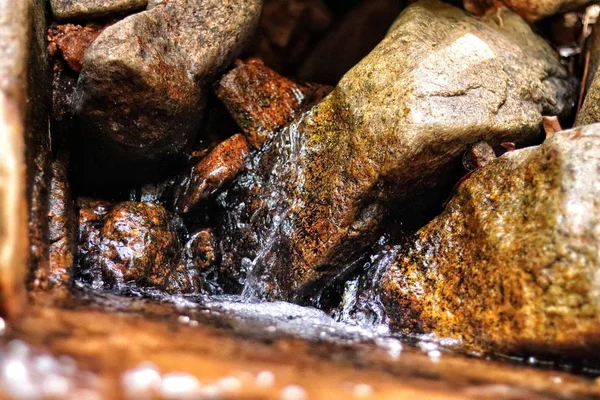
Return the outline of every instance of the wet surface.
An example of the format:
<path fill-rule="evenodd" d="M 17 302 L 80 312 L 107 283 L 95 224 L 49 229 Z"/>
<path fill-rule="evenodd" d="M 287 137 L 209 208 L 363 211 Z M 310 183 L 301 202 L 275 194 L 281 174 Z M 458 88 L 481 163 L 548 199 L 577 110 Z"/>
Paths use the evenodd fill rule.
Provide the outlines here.
<path fill-rule="evenodd" d="M 505 363 L 457 354 L 447 349 L 447 343 L 437 341 L 393 338 L 357 327 L 337 323 L 319 310 L 301 307 L 282 302 L 257 304 L 237 303 L 235 297 L 206 299 L 176 296 L 155 301 L 81 292 L 61 302 L 38 296 L 14 329 L 3 329 L 0 375 L 0 383 L 5 395 L 71 398 L 148 398 L 152 396 L 167 398 L 261 398 L 272 399 L 390 398 L 535 398 L 546 399 L 569 398 L 600 398 L 600 386 L 595 383 L 591 374 L 579 376 L 559 370 L 534 368 L 514 362 Z"/>

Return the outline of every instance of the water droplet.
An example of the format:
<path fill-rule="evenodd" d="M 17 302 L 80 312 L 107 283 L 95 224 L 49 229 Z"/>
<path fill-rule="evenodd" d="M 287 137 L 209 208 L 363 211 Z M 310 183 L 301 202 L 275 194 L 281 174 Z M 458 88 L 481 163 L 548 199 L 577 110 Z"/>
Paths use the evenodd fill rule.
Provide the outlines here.
<path fill-rule="evenodd" d="M 353 391 L 353 395 L 356 397 L 362 398 L 371 397 L 373 393 L 373 390 L 371 386 L 367 384 L 358 384 L 354 386 Z"/>
<path fill-rule="evenodd" d="M 256 379 L 256 384 L 261 387 L 271 387 L 274 385 L 275 381 L 275 376 L 273 372 L 269 371 L 262 371 L 257 374 Z"/>
<path fill-rule="evenodd" d="M 297 385 L 289 385 L 284 388 L 281 393 L 281 400 L 304 400 L 308 398 L 306 391 L 301 386 Z"/>
<path fill-rule="evenodd" d="M 170 373 L 163 376 L 160 388 L 161 395 L 167 398 L 175 398 L 179 399 L 186 398 L 197 398 L 201 385 L 197 378 L 187 373 Z"/>
<path fill-rule="evenodd" d="M 236 377 L 227 377 L 220 379 L 217 383 L 218 387 L 227 392 L 234 392 L 240 390 L 242 386 L 242 383 L 240 379 Z"/>

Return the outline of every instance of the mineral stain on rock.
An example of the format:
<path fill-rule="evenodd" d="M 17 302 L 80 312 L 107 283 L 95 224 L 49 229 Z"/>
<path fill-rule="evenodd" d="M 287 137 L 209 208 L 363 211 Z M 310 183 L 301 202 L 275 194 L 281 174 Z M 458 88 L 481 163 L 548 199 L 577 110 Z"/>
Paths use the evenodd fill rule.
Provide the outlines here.
<path fill-rule="evenodd" d="M 80 275 L 96 289 L 123 289 L 132 284 L 138 287 L 146 287 L 157 288 L 171 293 L 198 292 L 200 283 L 195 270 L 190 270 L 181 264 L 182 249 L 180 233 L 176 221 L 162 206 L 151 203 L 137 202 L 116 203 L 108 212 L 105 204 L 91 204 L 92 208 L 80 210 L 80 221 L 85 222 L 80 227 L 80 236 L 88 240 L 83 245 Z M 95 230 L 94 225 L 101 225 Z"/>
<path fill-rule="evenodd" d="M 396 20 L 385 39 L 366 57 L 342 78 L 335 90 L 301 118 L 282 131 L 261 154 L 252 170 L 232 188 L 222 228 L 223 268 L 240 287 L 246 284 L 245 274 L 251 273 L 250 287 L 261 297 L 300 301 L 339 273 L 376 240 L 383 221 L 390 208 L 401 209 L 450 190 L 459 177 L 461 156 L 472 143 L 484 140 L 494 146 L 504 142 L 526 143 L 534 141 L 541 134 L 542 114 L 568 115 L 574 105 L 576 85 L 560 62 L 557 54 L 517 15 L 506 11 L 502 26 L 492 20 L 482 21 L 455 7 L 436 1 L 423 0 L 410 5 Z"/>
<path fill-rule="evenodd" d="M 141 181 L 165 171 L 165 167 L 184 156 L 190 150 L 193 140 L 199 132 L 206 93 L 212 80 L 246 45 L 256 27 L 261 7 L 261 0 L 169 0 L 146 11 L 128 17 L 104 30 L 86 52 L 73 103 L 74 113 L 81 123 L 84 142 L 88 144 L 86 151 L 97 154 L 95 160 L 99 165 L 90 167 L 90 174 L 95 173 L 98 180 L 112 174 L 124 181 Z"/>
<path fill-rule="evenodd" d="M 438 336 L 459 339 L 473 349 L 504 353 L 526 354 L 530 352 L 553 356 L 595 359 L 600 341 L 600 302 L 598 280 L 600 261 L 600 222 L 598 204 L 600 185 L 596 179 L 600 166 L 600 124 L 556 133 L 540 146 L 509 152 L 473 173 L 460 187 L 442 214 L 420 230 L 398 256 L 384 277 L 382 285 L 383 298 L 392 326 L 404 332 L 417 333 L 434 333 Z"/>

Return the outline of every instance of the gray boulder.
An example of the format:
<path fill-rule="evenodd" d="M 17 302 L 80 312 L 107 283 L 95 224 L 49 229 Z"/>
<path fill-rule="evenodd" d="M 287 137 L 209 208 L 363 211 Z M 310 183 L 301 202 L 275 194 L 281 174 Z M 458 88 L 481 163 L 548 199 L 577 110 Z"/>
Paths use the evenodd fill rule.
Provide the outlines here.
<path fill-rule="evenodd" d="M 474 350 L 510 353 L 595 357 L 600 347 L 600 182 L 600 123 L 555 134 L 540 146 L 509 152 L 477 171 L 462 183 L 442 214 L 418 232 L 408 246 L 404 247 L 384 277 L 382 285 L 383 298 L 391 323 L 396 329 L 409 333 L 434 333 L 438 336 L 459 339 Z"/>
<path fill-rule="evenodd" d="M 170 0 L 144 12 L 129 17 L 107 28 L 93 43 L 85 54 L 82 71 L 74 97 L 74 111 L 80 122 L 85 140 L 95 142 L 89 149 L 101 153 L 97 160 L 107 160 L 106 165 L 119 163 L 123 172 L 144 174 L 143 179 L 149 179 L 149 174 L 139 165 L 149 165 L 156 169 L 182 157 L 199 130 L 207 90 L 217 74 L 244 48 L 255 28 L 261 10 L 261 0 Z"/>
<path fill-rule="evenodd" d="M 506 11 L 503 27 L 492 21 L 482 21 L 453 6 L 435 0 L 423 0 L 409 6 L 396 20 L 385 39 L 367 56 L 342 78 L 335 90 L 303 117 L 276 136 L 249 173 L 231 191 L 227 215 L 223 223 L 223 271 L 228 283 L 238 287 L 247 284 L 247 290 L 259 296 L 299 301 L 312 294 L 325 282 L 339 274 L 374 241 L 389 210 L 397 210 L 443 193 L 457 181 L 461 156 L 474 143 L 484 140 L 494 146 L 506 141 L 524 143 L 534 141 L 540 133 L 543 114 L 561 115 L 572 111 L 577 83 L 569 78 L 557 55 L 518 15 Z"/>

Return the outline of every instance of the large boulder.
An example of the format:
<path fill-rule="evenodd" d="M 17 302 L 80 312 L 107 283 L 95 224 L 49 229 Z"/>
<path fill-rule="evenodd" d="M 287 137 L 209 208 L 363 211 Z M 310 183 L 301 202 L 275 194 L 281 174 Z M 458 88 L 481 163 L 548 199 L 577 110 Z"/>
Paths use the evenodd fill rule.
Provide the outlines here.
<path fill-rule="evenodd" d="M 460 186 L 442 214 L 418 232 L 408 246 L 403 249 L 384 277 L 382 285 L 383 300 L 392 324 L 396 329 L 412 333 L 434 333 L 439 337 L 449 337 L 462 340 L 474 349 L 509 353 L 515 352 L 570 355 L 597 352 L 600 344 L 600 185 L 600 124 L 556 133 L 541 146 L 509 152 L 477 171 Z"/>
<path fill-rule="evenodd" d="M 261 0 L 169 0 L 141 13 L 133 15 L 105 29 L 86 52 L 73 103 L 75 113 L 81 123 L 81 129 L 87 143 L 86 152 L 95 154 L 100 170 L 118 164 L 118 168 L 107 168 L 105 174 L 118 171 L 111 179 L 136 180 L 151 178 L 152 171 L 164 171 L 165 165 L 182 157 L 199 131 L 207 90 L 216 76 L 244 48 L 254 31 L 261 9 Z"/>
<path fill-rule="evenodd" d="M 250 172 L 231 189 L 221 233 L 223 252 L 222 272 L 229 284 L 238 289 L 247 283 L 248 292 L 264 297 L 301 301 L 343 270 L 375 240 L 388 209 L 421 202 L 456 182 L 462 153 L 472 144 L 484 139 L 493 146 L 507 141 L 522 143 L 538 138 L 543 114 L 568 114 L 574 103 L 576 88 L 554 51 L 518 15 L 506 12 L 502 27 L 493 21 L 483 22 L 460 9 L 438 1 L 422 0 L 408 7 L 397 19 L 384 40 L 342 79 L 333 92 L 301 118 L 279 133 L 263 152 Z"/>

